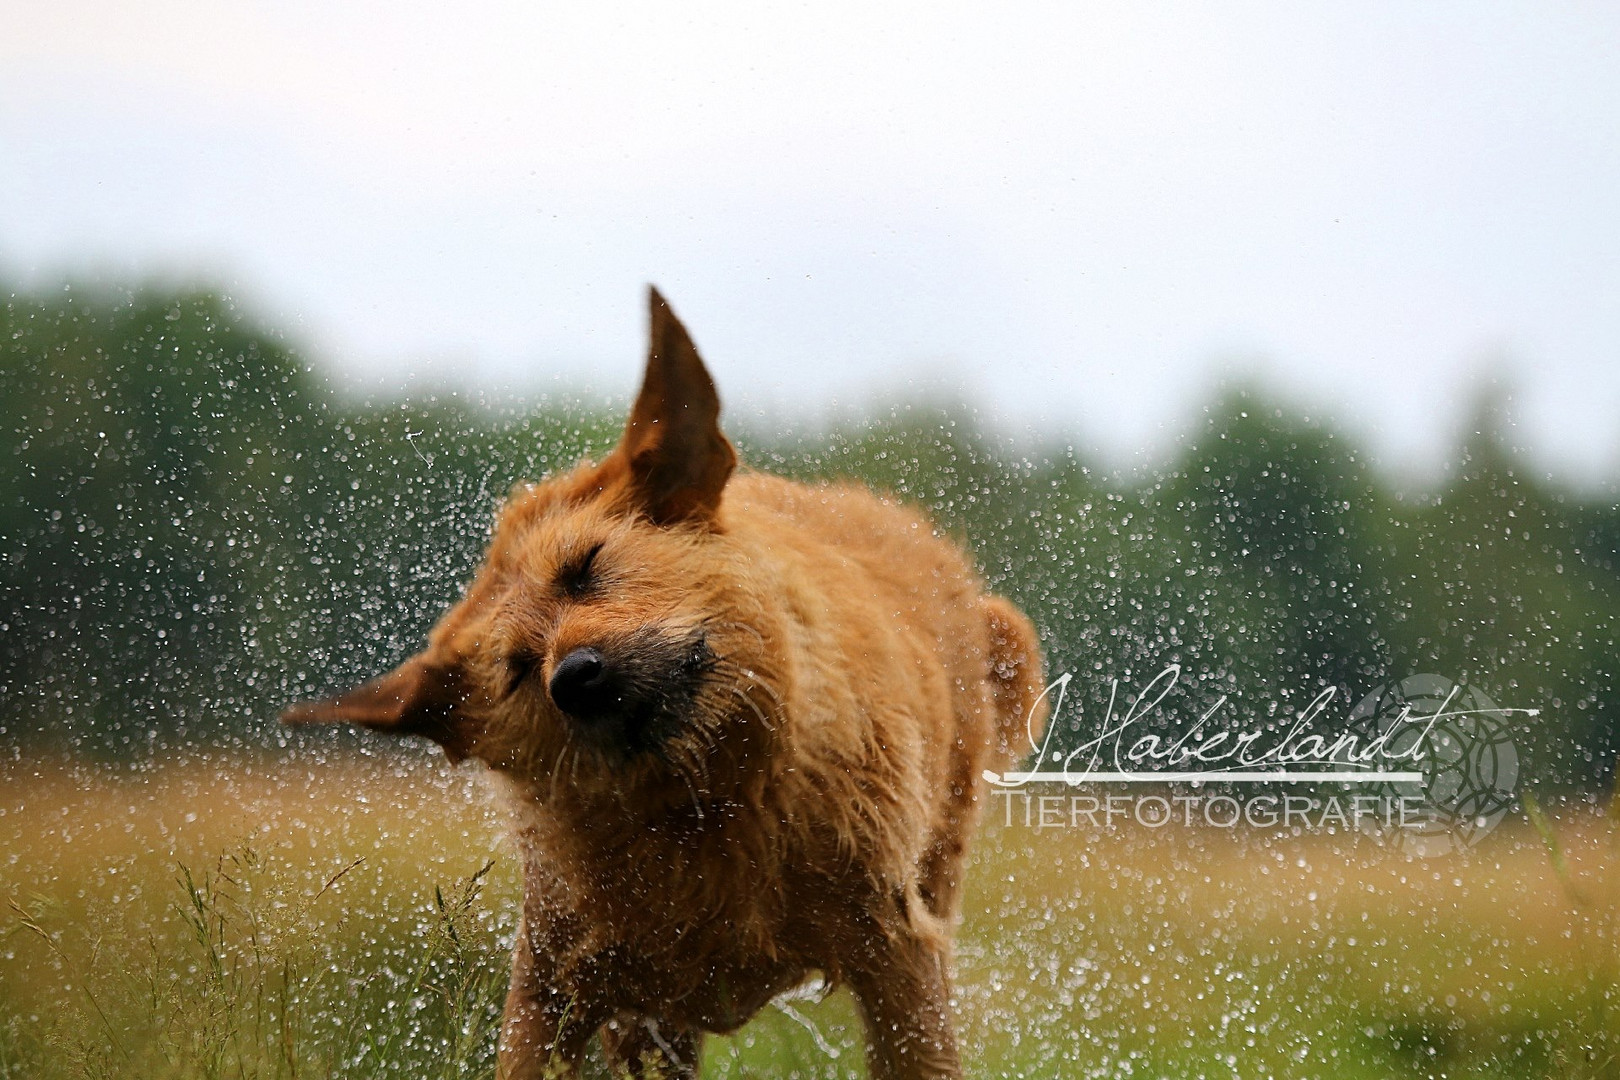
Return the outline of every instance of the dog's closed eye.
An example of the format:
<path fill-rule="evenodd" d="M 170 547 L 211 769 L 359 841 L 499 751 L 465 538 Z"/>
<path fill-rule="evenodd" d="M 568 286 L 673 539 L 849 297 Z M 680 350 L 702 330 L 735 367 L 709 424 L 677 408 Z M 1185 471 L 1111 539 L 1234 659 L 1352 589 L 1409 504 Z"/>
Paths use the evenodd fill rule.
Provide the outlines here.
<path fill-rule="evenodd" d="M 507 656 L 504 663 L 504 679 L 501 696 L 508 697 L 534 672 L 539 663 L 538 658 L 526 651 L 520 651 Z"/>
<path fill-rule="evenodd" d="M 571 597 L 583 596 L 591 590 L 596 583 L 595 564 L 604 544 L 597 543 L 578 556 L 565 563 L 559 571 L 557 577 L 557 583 L 564 593 Z"/>

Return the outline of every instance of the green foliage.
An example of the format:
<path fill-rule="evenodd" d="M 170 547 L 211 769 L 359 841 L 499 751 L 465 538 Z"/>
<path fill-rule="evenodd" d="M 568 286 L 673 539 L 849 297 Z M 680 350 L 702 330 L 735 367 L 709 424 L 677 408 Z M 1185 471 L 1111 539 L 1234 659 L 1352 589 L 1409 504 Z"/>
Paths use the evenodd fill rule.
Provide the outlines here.
<path fill-rule="evenodd" d="M 55 295 L 12 294 L 0 316 L 0 741 L 16 746 L 53 741 L 119 759 L 183 744 L 259 744 L 284 737 L 269 720 L 285 702 L 373 672 L 409 652 L 476 565 L 492 510 L 511 485 L 610 447 L 621 421 L 617 410 L 539 399 L 497 413 L 440 393 L 366 406 L 335 394 L 289 349 L 216 296 L 96 293 L 74 288 Z M 1027 607 L 1043 631 L 1054 671 L 1074 671 L 1090 716 L 1115 678 L 1137 686 L 1172 661 L 1188 672 L 1185 709 L 1206 707 L 1221 695 L 1280 718 L 1329 685 L 1355 696 L 1386 680 L 1428 670 L 1475 683 L 1502 704 L 1544 710 L 1519 743 L 1533 777 L 1553 784 L 1595 786 L 1620 748 L 1616 725 L 1620 572 L 1620 511 L 1611 500 L 1585 500 L 1526 474 L 1497 438 L 1487 409 L 1453 479 L 1433 497 L 1407 498 L 1371 472 L 1338 434 L 1240 389 L 1219 400 L 1176 460 L 1147 478 L 1104 476 L 1062 445 L 1020 449 L 995 442 L 964 408 L 900 407 L 871 421 L 808 434 L 738 431 L 746 462 L 797 476 L 851 476 L 925 504 L 948 531 L 970 540 L 991 583 Z"/>

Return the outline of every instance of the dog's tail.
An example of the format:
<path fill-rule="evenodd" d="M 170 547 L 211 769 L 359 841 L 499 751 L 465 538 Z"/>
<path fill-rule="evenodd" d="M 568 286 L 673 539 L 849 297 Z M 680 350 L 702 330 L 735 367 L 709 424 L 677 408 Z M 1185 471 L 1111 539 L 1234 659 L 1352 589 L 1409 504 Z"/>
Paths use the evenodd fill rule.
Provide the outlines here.
<path fill-rule="evenodd" d="M 989 673 L 995 717 L 994 743 L 995 755 L 1004 767 L 1014 764 L 1040 744 L 1050 710 L 1048 698 L 1044 696 L 1043 667 L 1037 633 L 1028 618 L 1006 599 L 987 595 L 981 601 L 989 629 Z"/>

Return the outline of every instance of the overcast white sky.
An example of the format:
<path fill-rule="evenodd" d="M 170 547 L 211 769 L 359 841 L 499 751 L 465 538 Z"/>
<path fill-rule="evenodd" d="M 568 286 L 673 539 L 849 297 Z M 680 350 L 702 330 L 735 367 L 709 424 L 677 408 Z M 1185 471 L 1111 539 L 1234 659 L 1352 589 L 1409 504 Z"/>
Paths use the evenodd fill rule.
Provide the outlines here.
<path fill-rule="evenodd" d="M 563 386 L 628 396 L 638 376 L 644 282 L 659 283 L 696 334 L 732 411 L 808 416 L 882 392 L 963 396 L 1005 427 L 1059 430 L 1121 464 L 1161 455 L 1222 378 L 1252 378 L 1309 413 L 1334 418 L 1392 467 L 1429 475 L 1442 466 L 1477 384 L 1494 376 L 1512 387 L 1516 437 L 1542 469 L 1582 484 L 1620 473 L 1620 6 L 1442 2 L 985 5 L 563 4 L 88 2 L 19 0 L 0 39 L 0 275 L 50 281 L 65 271 L 163 272 L 219 282 L 348 380 L 385 388 L 423 379 L 485 390 Z"/>

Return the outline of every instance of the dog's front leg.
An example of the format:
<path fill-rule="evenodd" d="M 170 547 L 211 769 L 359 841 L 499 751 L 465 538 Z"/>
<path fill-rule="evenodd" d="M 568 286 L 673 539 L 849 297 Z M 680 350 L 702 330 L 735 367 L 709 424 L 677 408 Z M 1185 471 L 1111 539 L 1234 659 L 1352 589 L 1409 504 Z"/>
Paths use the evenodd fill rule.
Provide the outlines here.
<path fill-rule="evenodd" d="M 588 1040 L 605 1018 L 603 1008 L 577 991 L 562 989 L 552 977 L 551 965 L 539 955 L 525 919 L 520 925 L 514 949 L 512 976 L 505 1004 L 498 1050 L 497 1080 L 554 1080 L 575 1075 Z"/>
<path fill-rule="evenodd" d="M 867 1030 L 869 1071 L 874 1080 L 959 1080 L 962 1071 L 950 1015 L 950 986 L 944 947 L 908 930 L 896 930 L 873 943 L 857 969 L 849 972 L 849 980 L 859 1004 Z"/>

